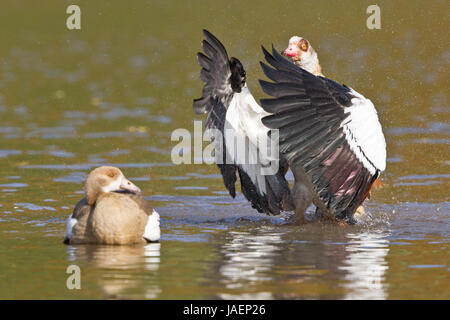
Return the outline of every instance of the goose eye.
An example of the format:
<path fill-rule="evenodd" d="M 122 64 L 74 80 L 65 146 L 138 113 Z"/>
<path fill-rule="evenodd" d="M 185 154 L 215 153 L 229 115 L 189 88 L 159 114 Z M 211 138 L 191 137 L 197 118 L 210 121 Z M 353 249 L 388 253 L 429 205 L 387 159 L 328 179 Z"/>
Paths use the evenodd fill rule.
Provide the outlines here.
<path fill-rule="evenodd" d="M 111 171 L 112 172 L 108 172 L 107 175 L 112 178 L 115 176 L 115 173 Z"/>
<path fill-rule="evenodd" d="M 307 44 L 306 40 L 303 39 L 301 40 L 299 45 L 301 50 L 303 51 L 307 51 L 308 47 L 308 42 Z"/>

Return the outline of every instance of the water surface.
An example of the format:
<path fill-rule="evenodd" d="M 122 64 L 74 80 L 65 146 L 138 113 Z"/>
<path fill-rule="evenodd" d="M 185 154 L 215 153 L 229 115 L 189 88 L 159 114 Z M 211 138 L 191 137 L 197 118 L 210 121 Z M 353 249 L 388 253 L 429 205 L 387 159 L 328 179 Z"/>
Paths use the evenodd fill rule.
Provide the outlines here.
<path fill-rule="evenodd" d="M 229 1 L 225 3 L 158 1 L 79 1 L 82 11 L 82 31 L 68 31 L 65 27 L 67 1 L 28 2 L 8 0 L 1 4 L 0 20 L 0 298 L 125 299 L 449 299 L 450 181 L 450 136 L 448 86 L 449 63 L 447 1 L 436 1 L 425 4 L 412 4 L 408 1 L 378 1 L 382 14 L 382 29 L 372 31 L 365 28 L 366 7 L 347 1 L 338 2 L 331 11 L 328 3 L 316 2 Z M 366 206 L 369 216 L 357 226 L 341 227 L 329 224 L 310 223 L 301 227 L 288 224 L 289 213 L 274 218 L 257 214 L 239 193 L 235 200 L 229 197 L 214 165 L 173 165 L 170 159 L 172 131 L 177 128 L 193 129 L 193 120 L 192 99 L 200 96 L 201 84 L 195 54 L 200 50 L 201 28 L 207 28 L 219 37 L 233 56 L 239 57 L 247 68 L 249 87 L 257 98 L 263 97 L 256 80 L 264 77 L 257 63 L 264 58 L 259 45 L 283 47 L 293 34 L 307 37 L 318 52 L 324 74 L 361 92 L 376 105 L 388 144 L 387 170 L 382 177 L 384 187 L 374 191 Z M 161 215 L 162 243 L 125 247 L 91 246 L 66 246 L 62 244 L 65 220 L 83 194 L 83 182 L 91 168 L 104 164 L 116 165 L 139 186 Z M 66 268 L 73 263 L 81 267 L 82 290 L 66 289 Z"/>

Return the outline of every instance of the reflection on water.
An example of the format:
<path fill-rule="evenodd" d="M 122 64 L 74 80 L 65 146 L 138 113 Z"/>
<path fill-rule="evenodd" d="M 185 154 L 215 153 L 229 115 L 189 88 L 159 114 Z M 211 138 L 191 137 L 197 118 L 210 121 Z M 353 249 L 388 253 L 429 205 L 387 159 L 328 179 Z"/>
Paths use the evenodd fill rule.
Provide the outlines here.
<path fill-rule="evenodd" d="M 224 256 L 224 260 L 219 270 L 226 288 L 231 289 L 245 289 L 249 285 L 259 282 L 272 280 L 268 272 L 272 269 L 277 252 L 281 249 L 278 245 L 282 241 L 280 235 L 282 233 L 266 232 L 261 228 L 262 234 L 252 234 L 248 232 L 229 232 L 227 236 L 227 240 L 223 246 L 221 251 Z M 240 299 L 272 299 L 272 294 L 266 292 L 248 293 L 245 292 L 239 295 L 219 294 L 219 296 L 225 299 L 229 299 L 233 298 Z"/>
<path fill-rule="evenodd" d="M 73 264 L 78 264 L 82 265 L 82 276 L 83 274 L 83 269 L 102 269 L 102 275 L 94 280 L 99 287 L 106 298 L 119 298 L 121 297 L 134 298 L 143 296 L 147 299 L 156 299 L 161 290 L 158 286 L 154 283 L 143 286 L 149 279 L 156 278 L 160 262 L 160 243 L 151 243 L 146 245 L 126 246 L 105 246 L 89 245 L 67 246 L 67 259 Z M 135 296 L 129 293 L 135 291 L 132 289 L 139 289 L 139 294 Z M 136 278 L 136 271 L 139 271 L 140 276 Z M 144 292 L 140 291 L 144 288 Z"/>
<path fill-rule="evenodd" d="M 386 238 L 386 234 L 364 232 L 359 234 L 354 234 L 350 233 L 346 235 L 350 239 L 350 243 L 345 247 L 348 254 L 339 269 L 348 271 L 344 278 L 346 282 L 343 286 L 349 290 L 344 299 L 386 299 L 387 295 L 385 279 L 385 275 L 388 268 L 386 257 L 389 251 L 389 242 Z"/>
<path fill-rule="evenodd" d="M 322 295 L 315 292 L 314 284 L 323 281 L 325 286 L 331 280 L 338 281 L 340 287 L 344 289 L 343 299 L 386 299 L 388 295 L 385 275 L 388 269 L 386 258 L 389 251 L 389 242 L 385 233 L 365 231 L 358 233 L 347 232 L 340 238 L 335 237 L 331 240 L 322 239 L 305 234 L 311 240 L 301 241 L 292 239 L 302 235 L 288 228 L 276 232 L 266 227 L 261 227 L 248 232 L 229 232 L 226 237 L 226 241 L 220 249 L 223 259 L 218 269 L 225 292 L 217 294 L 222 299 L 273 299 L 286 298 L 291 299 L 312 297 L 335 298 L 341 294 Z M 283 284 L 283 292 L 276 294 L 266 291 L 274 282 Z M 340 292 L 338 287 L 335 292 Z"/>
<path fill-rule="evenodd" d="M 67 247 L 68 260 L 73 261 L 77 261 L 78 260 L 87 262 L 93 266 L 103 268 L 120 269 L 125 270 L 134 268 L 138 265 L 142 264 L 146 270 L 153 271 L 158 270 L 160 251 L 160 243 L 151 243 L 144 246 L 114 246 L 92 245 L 81 245 L 77 246 L 69 245 Z"/>

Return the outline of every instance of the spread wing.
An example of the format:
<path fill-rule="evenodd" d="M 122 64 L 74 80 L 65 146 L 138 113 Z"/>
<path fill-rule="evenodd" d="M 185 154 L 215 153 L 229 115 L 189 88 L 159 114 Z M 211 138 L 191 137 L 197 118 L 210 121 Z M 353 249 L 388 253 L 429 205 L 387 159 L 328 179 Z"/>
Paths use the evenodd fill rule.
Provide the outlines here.
<path fill-rule="evenodd" d="M 292 201 L 288 184 L 284 176 L 286 168 L 278 163 L 278 151 L 275 157 L 269 150 L 261 148 L 262 142 L 266 141 L 268 129 L 261 122 L 262 117 L 268 115 L 256 102 L 246 85 L 246 74 L 243 66 L 239 60 L 235 58 L 230 59 L 222 43 L 205 29 L 203 33 L 205 38 L 202 42 L 203 53 L 198 53 L 197 58 L 201 67 L 200 78 L 205 83 L 201 98 L 194 100 L 193 109 L 198 114 L 207 114 L 205 125 L 206 129 L 213 133 L 211 139 L 215 142 L 216 162 L 221 172 L 226 187 L 232 197 L 236 196 L 235 185 L 238 173 L 240 179 L 242 192 L 256 210 L 269 214 L 277 214 L 282 210 L 293 210 Z M 270 163 L 275 165 L 279 168 L 270 174 L 265 174 Z M 247 148 L 239 148 L 239 141 L 245 141 Z"/>
<path fill-rule="evenodd" d="M 272 55 L 263 48 L 266 60 L 273 68 L 261 62 L 263 73 L 274 82 L 260 81 L 262 89 L 274 98 L 260 100 L 264 110 L 272 114 L 262 119 L 263 124 L 272 129 L 279 129 L 280 143 L 280 151 L 286 158 L 291 167 L 302 166 L 311 179 L 314 190 L 326 207 L 333 210 L 339 220 L 350 217 L 365 198 L 372 184 L 385 168 L 386 156 L 386 148 L 384 136 L 373 104 L 354 90 L 324 77 L 317 77 L 287 60 L 272 48 Z"/>

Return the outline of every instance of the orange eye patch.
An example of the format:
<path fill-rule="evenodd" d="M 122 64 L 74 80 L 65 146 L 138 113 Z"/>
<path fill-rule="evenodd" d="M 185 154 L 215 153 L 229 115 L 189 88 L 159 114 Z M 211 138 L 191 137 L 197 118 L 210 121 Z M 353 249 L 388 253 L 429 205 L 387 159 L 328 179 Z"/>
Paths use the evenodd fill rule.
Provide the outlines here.
<path fill-rule="evenodd" d="M 107 177 L 108 176 L 112 178 L 115 177 L 116 173 L 113 171 L 108 171 L 107 173 Z"/>
<path fill-rule="evenodd" d="M 307 51 L 308 49 L 308 44 L 306 40 L 305 39 L 301 39 L 298 45 L 301 50 L 303 51 Z"/>

